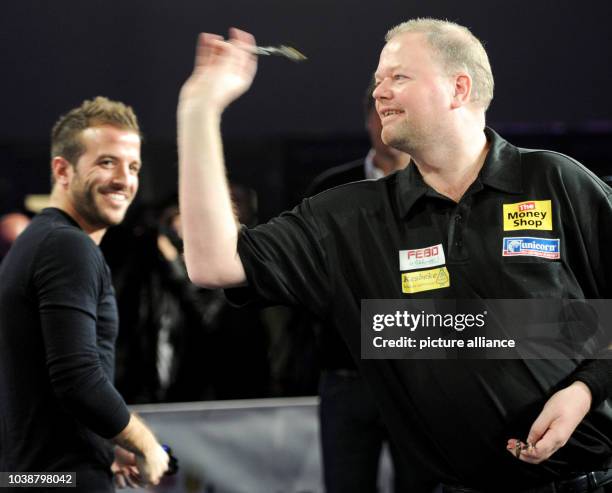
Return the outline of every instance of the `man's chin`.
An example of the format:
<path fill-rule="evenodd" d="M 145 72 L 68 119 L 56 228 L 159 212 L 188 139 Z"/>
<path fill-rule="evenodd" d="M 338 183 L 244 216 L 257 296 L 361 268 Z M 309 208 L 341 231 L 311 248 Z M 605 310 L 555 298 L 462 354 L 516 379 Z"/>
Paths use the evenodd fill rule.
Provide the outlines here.
<path fill-rule="evenodd" d="M 113 226 L 115 226 L 119 224 L 124 220 L 125 216 L 125 212 L 119 215 L 110 215 L 106 217 L 105 216 L 106 223 L 108 227 Z"/>
<path fill-rule="evenodd" d="M 406 152 L 403 148 L 405 143 L 403 139 L 401 139 L 394 135 L 389 135 L 387 139 L 383 139 L 383 142 L 393 151 Z"/>
<path fill-rule="evenodd" d="M 127 211 L 126 210 L 122 211 L 114 211 L 110 213 L 99 213 L 97 222 L 101 228 L 106 228 L 120 224 L 124 219 Z"/>
<path fill-rule="evenodd" d="M 387 129 L 383 129 L 381 133 L 381 139 L 384 144 L 390 147 L 397 148 L 398 144 L 400 144 L 403 140 L 396 130 L 392 128 L 388 127 Z"/>
<path fill-rule="evenodd" d="M 107 227 L 114 226 L 120 224 L 124 220 L 129 204 L 118 207 L 111 207 L 107 204 L 102 203 L 98 203 L 97 211 L 97 215 L 101 222 L 103 222 Z"/>

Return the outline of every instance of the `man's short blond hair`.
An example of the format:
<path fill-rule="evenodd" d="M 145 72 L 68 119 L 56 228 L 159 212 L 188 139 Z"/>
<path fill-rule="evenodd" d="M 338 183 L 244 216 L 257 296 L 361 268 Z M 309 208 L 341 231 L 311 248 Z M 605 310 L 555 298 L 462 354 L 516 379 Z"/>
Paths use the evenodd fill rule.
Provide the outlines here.
<path fill-rule="evenodd" d="M 69 111 L 58 119 L 51 131 L 51 158 L 61 156 L 74 165 L 85 151 L 80 135 L 87 128 L 105 125 L 109 125 L 119 129 L 132 131 L 140 135 L 140 130 L 137 118 L 132 108 L 119 101 L 114 101 L 102 96 L 98 96 L 91 100 L 85 100 L 80 106 Z"/>
<path fill-rule="evenodd" d="M 440 61 L 447 75 L 453 75 L 464 70 L 472 77 L 471 101 L 477 103 L 486 110 L 493 99 L 494 81 L 490 64 L 487 54 L 481 42 L 465 27 L 450 21 L 430 18 L 415 18 L 402 23 L 390 29 L 384 38 L 387 42 L 399 35 L 406 33 L 422 33 Z"/>

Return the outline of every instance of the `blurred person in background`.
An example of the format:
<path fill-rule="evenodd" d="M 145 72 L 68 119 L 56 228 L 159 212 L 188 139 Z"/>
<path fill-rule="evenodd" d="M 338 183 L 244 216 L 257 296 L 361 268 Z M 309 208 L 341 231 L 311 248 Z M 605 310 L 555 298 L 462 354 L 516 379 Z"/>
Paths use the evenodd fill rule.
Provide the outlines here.
<path fill-rule="evenodd" d="M 111 265 L 118 303 L 122 330 L 117 341 L 117 387 L 129 404 L 267 397 L 269 393 L 268 337 L 258 309 L 232 307 L 226 300 L 222 290 L 208 290 L 197 287 L 188 278 L 183 258 L 181 215 L 174 197 L 159 205 L 145 208 L 124 231 L 111 235 L 104 245 L 104 250 Z M 257 219 L 257 196 L 252 189 L 233 182 L 231 189 L 238 219 L 253 226 Z"/>
<path fill-rule="evenodd" d="M 137 216 L 132 218 L 132 224 L 114 232 L 102 246 L 112 270 L 120 317 L 120 330 L 117 342 L 117 387 L 129 404 L 167 402 L 179 400 L 188 400 L 177 386 L 189 331 L 202 332 L 206 330 L 202 320 L 203 301 L 200 294 L 202 290 L 189 281 L 181 255 L 182 245 L 180 226 L 180 215 L 174 200 L 160 206 L 143 208 Z"/>
<path fill-rule="evenodd" d="M 13 212 L 2 215 L 0 218 L 0 263 L 8 252 L 11 246 L 17 238 L 30 223 L 30 218 L 25 214 L 18 212 Z"/>
<path fill-rule="evenodd" d="M 229 304 L 222 289 L 205 290 L 210 309 L 207 319 L 210 334 L 206 337 L 205 352 L 205 365 L 209 374 L 213 398 L 223 400 L 270 397 L 271 359 L 275 357 L 270 350 L 270 332 L 275 326 L 267 321 L 260 307 L 237 307 Z M 237 221 L 248 226 L 256 226 L 258 219 L 258 199 L 255 190 L 231 180 L 229 184 Z M 190 359 L 193 367 L 197 361 L 202 362 L 194 353 Z"/>

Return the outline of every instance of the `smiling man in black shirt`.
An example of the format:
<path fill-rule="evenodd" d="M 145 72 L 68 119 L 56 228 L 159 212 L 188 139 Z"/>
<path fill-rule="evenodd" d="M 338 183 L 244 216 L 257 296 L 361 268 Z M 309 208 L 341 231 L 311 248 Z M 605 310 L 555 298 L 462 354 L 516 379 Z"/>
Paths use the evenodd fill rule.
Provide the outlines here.
<path fill-rule="evenodd" d="M 117 309 L 109 271 L 98 245 L 108 227 L 121 222 L 138 188 L 138 176 L 141 165 L 139 127 L 133 111 L 121 103 L 98 97 L 81 105 L 60 118 L 52 130 L 51 164 L 53 184 L 50 207 L 42 211 L 14 243 L 0 269 L 0 462 L 0 471 L 22 473 L 74 472 L 77 491 L 92 493 L 114 491 L 112 471 L 118 485 L 158 482 L 167 467 L 169 457 L 143 422 L 129 412 L 125 403 L 112 384 L 114 372 L 114 347 L 118 326 Z M 118 445 L 114 461 L 112 442 Z"/>
<path fill-rule="evenodd" d="M 180 185 L 187 265 L 193 281 L 209 286 L 239 286 L 247 284 L 251 293 L 269 301 L 303 305 L 318 316 L 334 320 L 375 397 L 383 417 L 402 454 L 443 480 L 448 492 L 570 492 L 600 491 L 612 464 L 612 361 L 606 359 L 578 361 L 526 360 L 360 360 L 360 306 L 363 299 L 459 298 L 611 298 L 612 268 L 607 252 L 612 239 L 610 189 L 576 161 L 554 152 L 518 149 L 485 126 L 485 114 L 493 95 L 493 80 L 487 56 L 480 42 L 464 26 L 433 19 L 415 19 L 390 29 L 377 69 L 374 96 L 382 124 L 382 141 L 412 155 L 412 165 L 391 177 L 341 186 L 302 202 L 297 208 L 257 228 L 236 230 L 225 183 L 219 126 L 222 110 L 248 88 L 256 70 L 252 35 L 231 30 L 229 43 L 212 34 L 200 37 L 194 73 L 182 88 L 179 104 Z M 417 265 L 410 257 L 426 251 L 436 253 Z"/>

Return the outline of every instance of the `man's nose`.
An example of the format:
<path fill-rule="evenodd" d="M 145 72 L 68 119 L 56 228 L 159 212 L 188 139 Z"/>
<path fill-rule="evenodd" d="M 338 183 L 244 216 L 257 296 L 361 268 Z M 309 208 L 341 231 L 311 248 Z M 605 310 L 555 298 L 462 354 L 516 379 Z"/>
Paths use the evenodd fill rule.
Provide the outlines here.
<path fill-rule="evenodd" d="M 376 100 L 383 99 L 387 99 L 389 96 L 389 87 L 387 83 L 387 79 L 382 79 L 376 86 L 372 94 L 372 95 Z"/>
<path fill-rule="evenodd" d="M 130 174 L 129 164 L 124 164 L 122 163 L 115 167 L 112 179 L 113 183 L 117 184 L 121 184 L 122 186 L 126 186 L 129 184 L 131 173 Z"/>

